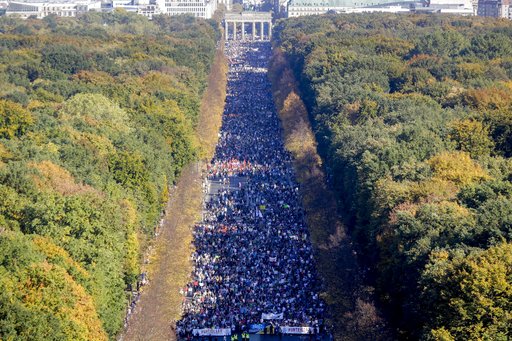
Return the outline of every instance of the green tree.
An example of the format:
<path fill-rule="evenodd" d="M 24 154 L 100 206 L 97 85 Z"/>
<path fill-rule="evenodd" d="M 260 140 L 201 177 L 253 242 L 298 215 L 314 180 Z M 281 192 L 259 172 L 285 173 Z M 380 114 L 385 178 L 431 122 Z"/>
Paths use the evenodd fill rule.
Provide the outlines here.
<path fill-rule="evenodd" d="M 106 340 L 107 336 L 103 330 L 92 299 L 64 268 L 58 265 L 49 263 L 49 259 L 35 247 L 28 237 L 22 235 L 9 233 L 0 236 L 0 307 L 0 335 L 5 339 L 28 340 L 61 340 L 65 339 L 86 340 Z"/>
<path fill-rule="evenodd" d="M 494 148 L 494 144 L 489 135 L 489 128 L 485 126 L 480 122 L 475 120 L 469 120 L 461 120 L 451 123 L 451 129 L 450 138 L 457 143 L 457 149 L 458 149 L 464 152 L 468 152 L 473 158 L 485 155 L 489 155 Z"/>
<path fill-rule="evenodd" d="M 0 136 L 6 138 L 11 139 L 15 137 L 19 137 L 24 134 L 27 130 L 34 122 L 34 120 L 30 112 L 25 109 L 20 105 L 16 103 L 6 100 L 0 100 Z"/>
<path fill-rule="evenodd" d="M 66 44 L 58 45 L 51 44 L 42 49 L 42 62 L 52 68 L 67 74 L 74 74 L 81 70 L 88 70 L 91 66 L 90 61 L 80 49 L 73 45 Z"/>
<path fill-rule="evenodd" d="M 491 32 L 475 35 L 471 40 L 471 45 L 468 50 L 477 57 L 487 59 L 492 59 L 509 56 L 512 52 L 512 43 L 507 35 L 500 33 Z"/>
<path fill-rule="evenodd" d="M 505 244 L 498 245 L 487 250 L 477 250 L 467 253 L 460 251 L 449 252 L 440 251 L 433 254 L 421 278 L 422 297 L 425 307 L 424 312 L 429 315 L 427 330 L 432 339 L 438 339 L 441 333 L 445 339 L 484 340 L 507 340 L 512 330 L 512 304 L 512 244 Z"/>
<path fill-rule="evenodd" d="M 435 30 L 434 32 L 423 35 L 414 50 L 416 54 L 422 54 L 435 55 L 443 57 L 454 57 L 460 54 L 462 50 L 469 46 L 469 41 L 463 34 L 454 30 Z"/>
<path fill-rule="evenodd" d="M 109 169 L 112 174 L 114 179 L 123 186 L 127 186 L 130 188 L 136 188 L 143 185 L 145 182 L 149 181 L 149 175 L 145 165 L 143 157 L 139 153 L 119 152 L 111 156 L 109 162 Z"/>

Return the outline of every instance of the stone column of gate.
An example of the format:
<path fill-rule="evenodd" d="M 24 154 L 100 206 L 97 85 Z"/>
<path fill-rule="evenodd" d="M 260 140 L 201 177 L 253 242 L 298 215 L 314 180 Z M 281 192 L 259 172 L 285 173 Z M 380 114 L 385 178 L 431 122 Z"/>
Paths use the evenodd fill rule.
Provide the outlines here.
<path fill-rule="evenodd" d="M 229 29 L 228 22 L 229 21 L 225 20 L 225 39 L 227 42 L 228 38 L 228 31 Z"/>
<path fill-rule="evenodd" d="M 255 21 L 252 21 L 252 40 L 256 40 L 256 26 Z"/>
<path fill-rule="evenodd" d="M 233 35 L 233 40 L 236 40 L 237 36 L 236 38 L 237 34 L 237 22 L 235 21 L 233 21 L 233 28 L 234 26 Z"/>
<path fill-rule="evenodd" d="M 242 40 L 245 40 L 245 21 L 242 21 Z"/>
<path fill-rule="evenodd" d="M 272 21 L 269 21 L 268 24 L 268 34 L 269 40 L 271 40 L 272 32 Z"/>
<path fill-rule="evenodd" d="M 260 36 L 260 40 L 263 40 L 264 38 L 264 22 L 262 21 L 260 21 L 260 30 L 261 34 Z"/>

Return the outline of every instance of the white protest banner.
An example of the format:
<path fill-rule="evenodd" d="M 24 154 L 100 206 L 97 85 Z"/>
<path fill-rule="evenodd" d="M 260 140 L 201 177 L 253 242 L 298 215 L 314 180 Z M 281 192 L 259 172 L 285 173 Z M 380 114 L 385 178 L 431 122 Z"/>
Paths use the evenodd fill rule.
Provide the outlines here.
<path fill-rule="evenodd" d="M 193 335 L 196 336 L 227 336 L 231 335 L 231 329 L 227 328 L 206 328 L 202 329 L 193 329 Z"/>
<path fill-rule="evenodd" d="M 283 319 L 283 313 L 276 314 L 274 313 L 262 313 L 262 320 L 274 320 Z"/>
<path fill-rule="evenodd" d="M 312 333 L 313 331 L 311 327 L 297 327 L 284 326 L 280 327 L 280 329 L 283 334 L 310 334 L 310 332 Z"/>

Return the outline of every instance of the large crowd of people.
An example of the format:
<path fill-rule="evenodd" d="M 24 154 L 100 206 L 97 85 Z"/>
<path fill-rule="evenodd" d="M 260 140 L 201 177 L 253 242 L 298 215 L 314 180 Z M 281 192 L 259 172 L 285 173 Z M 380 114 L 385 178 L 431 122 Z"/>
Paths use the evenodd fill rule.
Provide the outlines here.
<path fill-rule="evenodd" d="M 228 328 L 235 332 L 249 331 L 251 325 L 271 324 L 277 334 L 281 326 L 308 327 L 311 333 L 323 333 L 325 304 L 319 297 L 320 286 L 315 269 L 312 251 L 291 163 L 291 157 L 283 145 L 281 128 L 272 97 L 266 69 L 270 54 L 270 42 L 227 42 L 225 50 L 229 61 L 228 82 L 228 91 L 220 136 L 214 157 L 209 167 L 205 186 L 210 187 L 204 205 L 203 220 L 194 227 L 194 241 L 195 251 L 192 256 L 194 266 L 190 282 L 183 290 L 183 316 L 176 326 L 177 335 L 182 338 L 194 337 L 194 330 L 209 328 Z M 206 184 L 219 184 L 214 188 Z"/>

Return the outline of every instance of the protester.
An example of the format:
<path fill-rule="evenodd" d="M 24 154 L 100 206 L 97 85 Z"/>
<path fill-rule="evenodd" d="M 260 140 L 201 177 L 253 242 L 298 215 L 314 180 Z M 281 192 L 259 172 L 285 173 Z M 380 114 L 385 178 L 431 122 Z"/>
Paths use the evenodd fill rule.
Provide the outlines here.
<path fill-rule="evenodd" d="M 233 332 L 248 336 L 249 326 L 264 322 L 272 324 L 272 332 L 278 333 L 280 326 L 312 327 L 311 331 L 319 332 L 323 329 L 324 303 L 319 297 L 319 283 L 315 269 L 312 251 L 291 163 L 291 155 L 285 150 L 282 140 L 281 129 L 272 98 L 266 67 L 270 56 L 270 44 L 266 42 L 228 42 L 226 46 L 226 54 L 229 60 L 228 91 L 219 141 L 204 186 L 206 197 L 202 222 L 196 225 L 193 233 L 195 250 L 192 256 L 194 266 L 190 283 L 182 290 L 184 297 L 182 318 L 177 324 L 176 333 L 182 338 L 193 336 L 193 329 L 214 328 L 230 328 Z"/>

